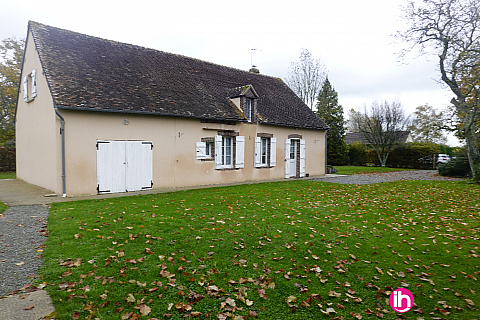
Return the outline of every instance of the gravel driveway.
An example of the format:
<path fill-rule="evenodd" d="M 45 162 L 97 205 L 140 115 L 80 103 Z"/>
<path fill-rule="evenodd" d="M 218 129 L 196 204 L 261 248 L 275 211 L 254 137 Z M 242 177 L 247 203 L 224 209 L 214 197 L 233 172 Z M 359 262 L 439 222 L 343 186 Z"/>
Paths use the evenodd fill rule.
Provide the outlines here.
<path fill-rule="evenodd" d="M 11 207 L 0 214 L 0 297 L 20 288 L 26 284 L 31 282 L 31 277 L 36 274 L 42 263 L 40 256 L 43 245 L 46 239 L 42 234 L 47 222 L 48 212 L 48 207 L 41 205 L 35 205 L 33 206 L 23 206 Z"/>
<path fill-rule="evenodd" d="M 315 181 L 332 182 L 342 184 L 368 184 L 388 182 L 403 180 L 424 180 L 447 181 L 451 181 L 466 180 L 463 178 L 455 178 L 440 176 L 437 170 L 409 170 L 405 171 L 401 171 L 384 173 L 375 173 L 352 175 L 328 175 L 324 177 L 311 179 Z"/>

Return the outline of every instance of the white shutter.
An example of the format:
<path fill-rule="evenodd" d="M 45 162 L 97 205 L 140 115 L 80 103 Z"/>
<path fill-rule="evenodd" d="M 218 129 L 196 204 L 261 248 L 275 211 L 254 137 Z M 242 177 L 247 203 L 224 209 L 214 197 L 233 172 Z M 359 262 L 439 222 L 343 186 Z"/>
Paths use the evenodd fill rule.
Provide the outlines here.
<path fill-rule="evenodd" d="M 271 138 L 270 158 L 270 166 L 272 167 L 276 166 L 276 138 Z"/>
<path fill-rule="evenodd" d="M 28 76 L 25 76 L 23 80 L 23 93 L 24 101 L 28 102 Z"/>
<path fill-rule="evenodd" d="M 285 142 L 285 162 L 284 160 L 285 166 L 285 178 L 289 178 L 290 176 L 290 143 L 291 143 L 290 139 L 286 139 Z"/>
<path fill-rule="evenodd" d="M 305 175 L 305 140 L 301 139 L 300 142 L 300 177 L 304 177 Z"/>
<path fill-rule="evenodd" d="M 32 97 L 32 99 L 36 97 L 37 95 L 36 75 L 36 69 L 33 69 L 31 73 L 32 89 L 31 91 L 32 93 L 31 99 Z"/>
<path fill-rule="evenodd" d="M 261 167 L 261 138 L 259 137 L 255 137 L 255 147 L 254 162 L 254 166 L 257 167 Z"/>
<path fill-rule="evenodd" d="M 236 139 L 236 153 L 235 164 L 235 168 L 244 168 L 244 159 L 245 141 L 245 137 L 243 136 L 237 136 Z"/>
<path fill-rule="evenodd" d="M 205 159 L 207 158 L 206 153 L 206 146 L 207 148 L 206 142 L 196 142 L 196 159 Z"/>
<path fill-rule="evenodd" d="M 222 150 L 222 136 L 218 135 L 216 135 L 215 138 L 215 169 L 220 169 L 222 164 L 222 158 L 221 160 Z"/>

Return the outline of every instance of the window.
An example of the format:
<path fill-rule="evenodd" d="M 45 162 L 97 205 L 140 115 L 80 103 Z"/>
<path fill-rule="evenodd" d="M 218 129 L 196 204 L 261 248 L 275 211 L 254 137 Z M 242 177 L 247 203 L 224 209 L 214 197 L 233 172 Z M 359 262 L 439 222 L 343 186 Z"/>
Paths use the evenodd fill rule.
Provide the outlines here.
<path fill-rule="evenodd" d="M 31 73 L 24 77 L 23 82 L 23 87 L 24 101 L 28 103 L 29 102 L 33 101 L 37 95 L 36 76 L 36 69 L 33 69 Z"/>
<path fill-rule="evenodd" d="M 206 148 L 205 150 L 206 158 L 212 158 L 212 143 L 208 142 L 206 142 Z"/>
<path fill-rule="evenodd" d="M 248 98 L 245 101 L 245 115 L 248 121 L 251 122 L 252 120 L 252 112 L 253 100 Z"/>
<path fill-rule="evenodd" d="M 268 164 L 267 159 L 267 149 L 268 143 L 270 139 L 266 138 L 261 138 L 261 163 L 262 165 L 266 165 Z"/>
<path fill-rule="evenodd" d="M 262 137 L 257 136 L 255 139 L 255 167 L 274 167 L 276 164 L 276 139 L 270 134 L 258 134 Z"/>
<path fill-rule="evenodd" d="M 237 136 L 236 133 L 230 132 L 226 132 L 225 135 L 219 135 L 215 136 L 214 140 L 214 144 L 212 144 L 212 148 L 211 153 L 214 154 L 215 169 L 239 169 L 244 168 L 244 160 L 245 138 L 244 136 Z"/>
<path fill-rule="evenodd" d="M 222 138 L 221 159 L 221 165 L 225 167 L 231 167 L 232 165 L 232 148 L 233 150 L 232 141 L 233 141 L 232 137 L 224 136 Z"/>
<path fill-rule="evenodd" d="M 215 149 L 214 138 L 215 137 L 206 137 L 201 139 L 201 142 L 197 142 L 196 145 L 196 159 L 201 160 L 210 161 L 214 160 Z"/>
<path fill-rule="evenodd" d="M 296 159 L 296 141 L 298 140 L 291 139 L 290 144 L 290 159 Z"/>

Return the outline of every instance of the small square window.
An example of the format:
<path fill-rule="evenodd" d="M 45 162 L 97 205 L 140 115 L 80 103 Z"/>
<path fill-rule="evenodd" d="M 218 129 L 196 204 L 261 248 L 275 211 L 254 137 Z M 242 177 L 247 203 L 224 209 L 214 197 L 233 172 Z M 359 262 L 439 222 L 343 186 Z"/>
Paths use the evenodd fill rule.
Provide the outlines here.
<path fill-rule="evenodd" d="M 213 143 L 207 142 L 206 144 L 205 155 L 206 153 L 206 158 L 211 158 L 213 157 L 212 148 Z"/>

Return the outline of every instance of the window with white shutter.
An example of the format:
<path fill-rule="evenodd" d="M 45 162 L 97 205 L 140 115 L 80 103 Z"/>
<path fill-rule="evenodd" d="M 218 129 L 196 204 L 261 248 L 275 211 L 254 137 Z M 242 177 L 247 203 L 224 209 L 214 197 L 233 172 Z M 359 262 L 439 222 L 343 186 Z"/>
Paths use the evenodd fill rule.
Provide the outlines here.
<path fill-rule="evenodd" d="M 37 95 L 37 83 L 36 85 L 37 80 L 36 73 L 36 69 L 33 69 L 31 73 L 25 76 L 24 75 L 23 84 L 23 93 L 24 101 L 28 103 L 29 102 L 33 101 Z"/>
<path fill-rule="evenodd" d="M 224 135 L 216 135 L 214 138 L 214 144 L 212 144 L 215 153 L 214 157 L 215 165 L 215 169 L 239 169 L 244 168 L 245 141 L 245 137 L 236 135 L 231 132 L 228 132 Z"/>
<path fill-rule="evenodd" d="M 255 141 L 254 166 L 258 168 L 265 167 L 274 167 L 276 164 L 276 138 L 272 137 L 272 134 L 260 133 L 255 137 Z"/>

